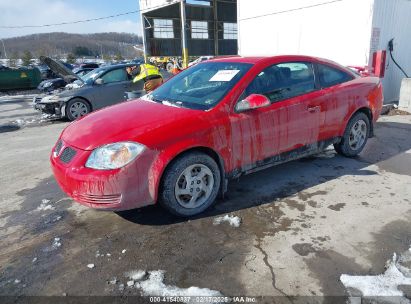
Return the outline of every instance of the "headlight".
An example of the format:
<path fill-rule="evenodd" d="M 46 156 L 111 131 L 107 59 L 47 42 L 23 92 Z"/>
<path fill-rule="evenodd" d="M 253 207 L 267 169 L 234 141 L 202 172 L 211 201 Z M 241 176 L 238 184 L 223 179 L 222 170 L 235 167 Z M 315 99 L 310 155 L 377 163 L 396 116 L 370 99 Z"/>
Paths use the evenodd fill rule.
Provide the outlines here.
<path fill-rule="evenodd" d="M 145 146 L 141 144 L 132 142 L 119 142 L 102 146 L 93 150 L 87 161 L 85 166 L 89 168 L 97 169 L 102 170 L 115 169 L 123 167 L 129 163 L 133 160 L 140 154 L 145 150 Z"/>
<path fill-rule="evenodd" d="M 44 103 L 55 103 L 60 101 L 60 100 L 59 96 L 55 95 L 48 95 L 50 96 L 46 96 L 41 99 L 41 102 Z"/>

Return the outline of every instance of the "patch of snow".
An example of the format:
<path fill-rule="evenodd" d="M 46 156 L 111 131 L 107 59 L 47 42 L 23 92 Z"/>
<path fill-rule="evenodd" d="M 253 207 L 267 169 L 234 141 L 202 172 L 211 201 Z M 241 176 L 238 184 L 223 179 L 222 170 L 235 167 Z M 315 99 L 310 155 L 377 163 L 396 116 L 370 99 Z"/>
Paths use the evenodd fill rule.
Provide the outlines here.
<path fill-rule="evenodd" d="M 396 264 L 397 260 L 396 254 L 394 252 L 393 258 L 388 264 L 388 266 L 384 274 L 373 276 L 353 276 L 344 274 L 340 276 L 340 280 L 346 288 L 350 287 L 354 288 L 360 291 L 364 297 L 374 297 L 397 296 L 401 297 L 404 296 L 403 292 L 397 288 L 400 285 L 411 285 L 411 278 L 407 277 L 398 269 Z"/>
<path fill-rule="evenodd" d="M 109 253 L 107 253 L 106 256 L 110 257 L 112 255 Z"/>
<path fill-rule="evenodd" d="M 115 285 L 118 281 L 116 277 L 115 277 L 113 278 L 108 282 L 112 285 Z"/>
<path fill-rule="evenodd" d="M 134 281 L 132 280 L 128 281 L 127 280 L 127 285 L 128 287 L 132 287 L 134 285 Z"/>
<path fill-rule="evenodd" d="M 41 206 L 38 206 L 36 210 L 39 211 L 54 210 L 55 208 L 50 203 L 49 205 L 50 201 L 51 200 L 45 199 L 43 199 L 40 205 Z"/>
<path fill-rule="evenodd" d="M 119 287 L 120 292 L 121 291 L 124 290 L 124 284 L 120 284 Z"/>
<path fill-rule="evenodd" d="M 219 291 L 196 287 L 182 288 L 176 286 L 168 285 L 164 284 L 164 271 L 160 270 L 156 271 L 150 271 L 148 279 L 137 283 L 134 285 L 141 290 L 143 295 L 148 296 L 175 296 L 182 297 L 199 296 L 203 296 L 218 297 L 223 295 Z"/>
<path fill-rule="evenodd" d="M 34 257 L 32 261 L 32 263 L 35 263 L 37 261 L 37 257 Z"/>
<path fill-rule="evenodd" d="M 86 266 L 90 269 L 92 269 L 96 266 L 93 264 L 89 264 Z"/>
<path fill-rule="evenodd" d="M 58 249 L 57 248 L 61 247 L 62 243 L 61 244 L 61 239 L 57 237 L 55 238 L 54 239 L 52 244 L 52 248 L 54 249 Z"/>
<path fill-rule="evenodd" d="M 122 252 L 123 255 L 126 251 L 126 249 L 123 249 Z M 411 248 L 410 249 L 411 251 Z"/>
<path fill-rule="evenodd" d="M 170 101 L 164 100 L 162 102 L 163 105 L 167 105 L 168 106 L 180 108 L 180 106 L 178 104 L 169 102 Z"/>
<path fill-rule="evenodd" d="M 21 281 L 22 280 L 16 279 L 15 279 L 14 283 L 17 284 L 19 284 Z"/>
<path fill-rule="evenodd" d="M 135 281 L 137 281 L 141 280 L 145 277 L 146 273 L 146 271 L 142 270 L 134 270 L 132 271 L 126 272 L 124 275 L 129 278 Z"/>
<path fill-rule="evenodd" d="M 226 215 L 223 217 L 218 217 L 214 219 L 213 223 L 214 225 L 218 225 L 222 223 L 222 222 L 226 222 L 230 224 L 231 226 L 235 227 L 239 227 L 241 223 L 241 218 L 237 216 Z"/>

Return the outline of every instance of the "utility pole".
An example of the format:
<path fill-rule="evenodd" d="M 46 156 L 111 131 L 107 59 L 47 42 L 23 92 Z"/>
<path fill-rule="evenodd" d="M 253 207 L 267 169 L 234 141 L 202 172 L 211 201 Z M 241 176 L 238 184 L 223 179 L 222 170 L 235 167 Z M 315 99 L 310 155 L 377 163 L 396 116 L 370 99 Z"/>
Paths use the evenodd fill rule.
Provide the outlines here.
<path fill-rule="evenodd" d="M 96 42 L 97 45 L 100 46 L 100 59 L 103 59 L 103 55 L 102 44 Z"/>
<path fill-rule="evenodd" d="M 141 16 L 140 14 L 141 20 L 142 35 L 143 49 L 144 63 L 148 64 L 147 59 L 147 47 L 146 34 L 145 21 L 143 13 L 141 11 Z M 135 45 L 134 48 L 136 49 Z"/>
<path fill-rule="evenodd" d="M 3 39 L 0 38 L 0 39 L 2 43 L 5 57 L 5 59 L 7 59 L 7 55 L 4 43 Z"/>
<path fill-rule="evenodd" d="M 183 64 L 183 68 L 187 68 L 188 66 L 188 54 L 187 41 L 186 22 L 185 2 L 185 0 L 180 0 L 181 16 L 181 36 L 182 42 L 181 40 L 182 50 Z"/>

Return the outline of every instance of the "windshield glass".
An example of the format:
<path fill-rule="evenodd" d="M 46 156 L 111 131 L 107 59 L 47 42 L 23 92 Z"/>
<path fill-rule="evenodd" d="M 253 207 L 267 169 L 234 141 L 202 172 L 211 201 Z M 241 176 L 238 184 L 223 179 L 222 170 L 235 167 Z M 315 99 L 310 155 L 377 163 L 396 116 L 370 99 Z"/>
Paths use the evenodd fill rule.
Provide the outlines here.
<path fill-rule="evenodd" d="M 172 103 L 178 106 L 186 107 L 196 109 L 202 109 L 206 110 L 211 108 L 217 104 L 250 68 L 251 64 L 232 62 L 205 62 L 192 67 L 182 72 L 171 79 L 147 96 L 150 99 L 159 102 Z"/>
<path fill-rule="evenodd" d="M 104 72 L 108 69 L 105 68 L 97 68 L 86 74 L 80 77 L 84 82 L 88 84 L 92 84 L 94 81 L 96 79 Z"/>

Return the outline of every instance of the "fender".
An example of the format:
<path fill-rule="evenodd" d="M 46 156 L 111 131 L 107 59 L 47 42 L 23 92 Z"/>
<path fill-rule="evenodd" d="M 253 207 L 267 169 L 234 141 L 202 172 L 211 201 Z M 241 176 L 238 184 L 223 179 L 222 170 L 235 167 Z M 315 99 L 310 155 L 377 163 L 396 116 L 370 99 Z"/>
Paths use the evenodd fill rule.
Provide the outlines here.
<path fill-rule="evenodd" d="M 166 169 L 172 162 L 174 160 L 181 155 L 187 152 L 195 150 L 204 151 L 212 151 L 215 156 L 217 156 L 217 165 L 219 165 L 222 184 L 220 189 L 222 194 L 226 192 L 228 180 L 225 173 L 226 172 L 225 163 L 221 155 L 222 155 L 223 151 L 217 151 L 207 144 L 203 142 L 199 142 L 193 139 L 189 139 L 186 141 L 177 143 L 171 147 L 166 150 L 162 151 L 157 151 L 158 153 L 155 160 L 150 168 L 149 189 L 150 192 L 155 201 L 157 201 L 160 184 L 161 180 Z"/>

